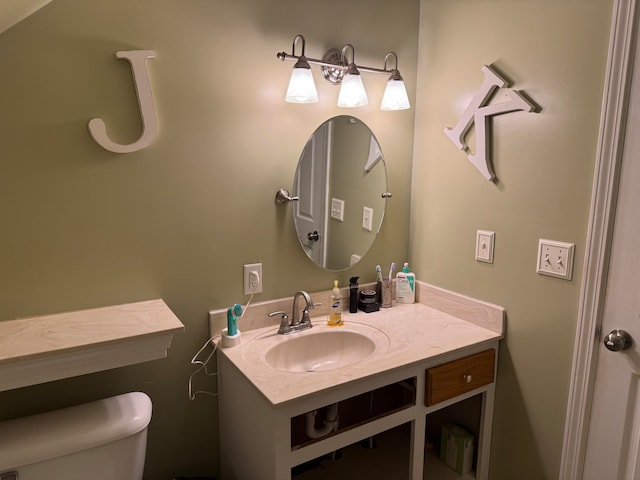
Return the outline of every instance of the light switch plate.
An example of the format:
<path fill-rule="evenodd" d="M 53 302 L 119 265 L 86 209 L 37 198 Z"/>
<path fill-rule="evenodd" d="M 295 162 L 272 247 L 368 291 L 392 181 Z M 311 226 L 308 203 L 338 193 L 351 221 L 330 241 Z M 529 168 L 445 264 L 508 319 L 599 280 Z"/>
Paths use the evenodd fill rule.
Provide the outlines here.
<path fill-rule="evenodd" d="M 477 261 L 489 263 L 493 263 L 494 252 L 494 248 L 495 232 L 480 230 L 478 230 L 476 237 L 476 252 L 475 257 Z"/>
<path fill-rule="evenodd" d="M 370 232 L 372 231 L 373 211 L 373 209 L 367 206 L 363 207 L 362 228 Z"/>
<path fill-rule="evenodd" d="M 331 203 L 331 218 L 341 221 L 344 221 L 344 206 L 345 202 L 342 200 L 336 198 L 332 198 Z"/>
<path fill-rule="evenodd" d="M 556 241 L 543 239 L 539 239 L 539 244 L 537 262 L 537 273 L 564 279 L 571 280 L 572 274 L 574 251 L 575 245 L 570 243 Z"/>

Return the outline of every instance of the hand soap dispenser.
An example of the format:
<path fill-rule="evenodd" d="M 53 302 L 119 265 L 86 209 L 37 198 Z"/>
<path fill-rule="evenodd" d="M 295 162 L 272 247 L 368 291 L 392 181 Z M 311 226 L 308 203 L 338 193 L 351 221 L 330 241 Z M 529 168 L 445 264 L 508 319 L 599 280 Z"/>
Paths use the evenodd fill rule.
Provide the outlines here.
<path fill-rule="evenodd" d="M 341 318 L 342 310 L 342 299 L 338 285 L 338 280 L 334 280 L 334 287 L 332 291 L 330 307 L 329 319 L 327 324 L 331 326 L 339 326 L 343 324 L 342 317 Z"/>

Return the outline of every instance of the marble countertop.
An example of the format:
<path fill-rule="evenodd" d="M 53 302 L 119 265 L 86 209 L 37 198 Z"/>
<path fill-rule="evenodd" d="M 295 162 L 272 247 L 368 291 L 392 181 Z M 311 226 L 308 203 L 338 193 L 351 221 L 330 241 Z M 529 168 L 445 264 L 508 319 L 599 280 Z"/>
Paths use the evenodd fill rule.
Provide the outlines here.
<path fill-rule="evenodd" d="M 165 357 L 174 333 L 184 330 L 184 326 L 169 308 L 162 299 L 27 318 L 0 322 L 0 391 L 46 382 Z"/>
<path fill-rule="evenodd" d="M 326 317 L 313 318 L 314 328 L 285 336 L 276 334 L 277 325 L 242 332 L 240 345 L 220 349 L 220 354 L 225 355 L 255 386 L 270 403 L 274 406 L 350 382 L 410 365 L 484 343 L 489 343 L 503 338 L 502 320 L 497 321 L 499 328 L 488 328 L 463 318 L 471 315 L 468 309 L 458 310 L 464 313 L 455 315 L 423 303 L 405 305 L 396 304 L 391 308 L 368 314 L 361 312 L 351 314 L 347 312 L 343 313 L 344 327 L 326 327 Z M 286 341 L 294 336 L 314 334 L 324 330 L 338 328 L 360 332 L 372 330 L 379 332 L 373 336 L 377 349 L 372 355 L 361 362 L 333 370 L 316 372 L 287 372 L 270 367 L 264 360 L 266 351 L 275 344 Z M 472 306 L 495 309 L 494 317 L 501 319 L 505 312 L 499 307 L 462 297 L 462 303 L 468 302 Z M 461 303 L 451 292 L 443 291 L 447 303 Z M 429 285 L 423 284 L 422 289 L 434 292 Z"/>

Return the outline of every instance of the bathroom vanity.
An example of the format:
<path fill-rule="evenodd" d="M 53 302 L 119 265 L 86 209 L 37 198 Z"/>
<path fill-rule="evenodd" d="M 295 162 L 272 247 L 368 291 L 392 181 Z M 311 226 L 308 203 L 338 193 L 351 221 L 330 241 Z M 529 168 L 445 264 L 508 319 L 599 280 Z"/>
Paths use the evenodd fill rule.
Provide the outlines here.
<path fill-rule="evenodd" d="M 492 425 L 498 344 L 503 335 L 504 311 L 501 307 L 482 302 L 418 282 L 418 304 L 398 305 L 373 313 L 344 314 L 344 327 L 327 327 L 325 315 L 315 318 L 313 329 L 290 335 L 277 335 L 273 325 L 243 332 L 240 345 L 218 350 L 219 392 L 219 413 L 222 478 L 226 480 L 282 480 L 292 478 L 291 468 L 402 425 L 408 427 L 408 478 L 413 480 L 459 478 L 458 474 L 438 459 L 440 427 L 451 422 L 461 424 L 474 435 L 473 472 L 464 478 L 487 479 Z M 372 348 L 354 357 L 334 353 L 338 363 L 332 366 L 304 367 L 292 355 L 268 352 L 294 350 L 280 344 L 295 340 L 312 355 L 316 346 L 306 341 L 296 340 L 294 336 L 314 335 L 327 343 L 327 348 L 339 352 L 333 344 L 344 332 L 349 336 L 364 336 L 371 339 Z M 311 438 L 305 434 L 304 419 L 318 410 L 317 426 L 328 407 L 336 404 L 339 413 L 337 429 L 319 438 Z M 365 348 L 354 344 L 355 351 Z"/>

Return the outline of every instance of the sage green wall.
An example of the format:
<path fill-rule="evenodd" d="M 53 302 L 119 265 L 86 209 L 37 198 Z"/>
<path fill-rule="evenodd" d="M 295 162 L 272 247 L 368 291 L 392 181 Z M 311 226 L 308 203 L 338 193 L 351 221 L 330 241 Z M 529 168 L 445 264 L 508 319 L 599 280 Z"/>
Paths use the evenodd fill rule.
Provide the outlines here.
<path fill-rule="evenodd" d="M 505 306 L 507 313 L 507 333 L 500 349 L 490 474 L 491 480 L 558 479 L 559 466 L 588 217 L 612 4 L 612 0 L 514 0 L 421 0 L 420 43 L 410 239 L 410 255 L 413 270 L 423 281 Z M 540 113 L 513 112 L 491 118 L 491 156 L 498 181 L 488 183 L 443 133 L 444 127 L 453 127 L 484 79 L 480 69 L 483 64 L 492 64 L 542 108 Z M 570 282 L 535 274 L 538 238 L 547 238 L 576 243 L 574 279 Z M 478 263 L 474 258 L 476 229 L 496 231 L 494 264 Z M 475 152 L 473 130 L 468 143 Z"/>
<path fill-rule="evenodd" d="M 291 41 L 297 32 L 307 36 L 306 55 L 318 58 L 329 48 L 353 42 L 357 62 L 381 68 L 385 52 L 396 50 L 411 98 L 415 99 L 419 0 L 324 0 L 233 0 L 55 0 L 40 11 L 0 35 L 0 53 L 4 74 L 0 75 L 2 164 L 0 175 L 1 234 L 0 245 L 0 320 L 158 298 L 163 298 L 186 326 L 185 333 L 177 335 L 167 359 L 67 380 L 0 393 L 0 419 L 16 417 L 133 390 L 149 392 L 155 406 L 150 430 L 146 479 L 169 479 L 178 474 L 217 474 L 219 469 L 216 400 L 211 397 L 187 398 L 187 378 L 193 369 L 188 361 L 207 338 L 207 311 L 247 300 L 241 290 L 243 263 L 263 263 L 264 292 L 255 301 L 292 295 L 297 289 L 322 290 L 331 288 L 334 277 L 346 286 L 349 276 L 359 275 L 362 281 L 373 281 L 375 263 L 403 262 L 408 256 L 408 232 L 414 111 L 382 112 L 378 108 L 386 76 L 363 74 L 371 104 L 354 112 L 336 108 L 338 89 L 323 81 L 316 66 L 314 72 L 321 102 L 315 105 L 291 105 L 282 101 L 293 64 L 277 60 L 276 51 L 291 51 Z M 382 231 L 369 256 L 358 266 L 338 274 L 323 272 L 308 260 L 297 243 L 289 206 L 275 206 L 274 197 L 278 187 L 291 188 L 297 160 L 310 134 L 328 117 L 347 113 L 356 115 L 374 130 L 386 156 L 391 199 Z M 86 126 L 91 117 L 102 117 L 113 140 L 128 144 L 140 136 L 139 114 L 129 64 L 114 57 L 115 50 L 154 49 L 158 58 L 147 61 L 160 124 L 160 137 L 147 149 L 121 156 L 102 149 L 90 137 Z M 212 388 L 216 379 L 197 377 L 197 387 Z"/>

